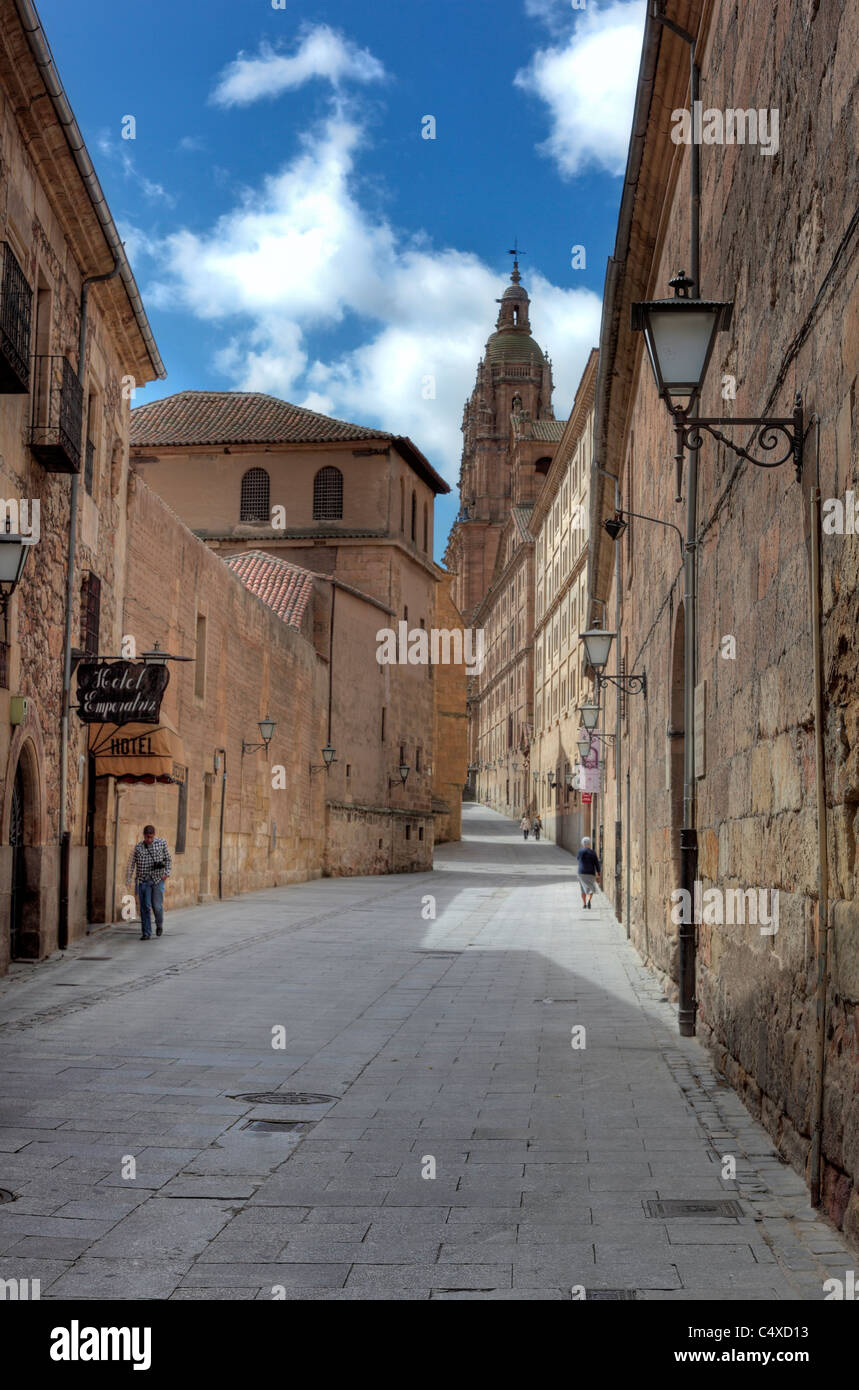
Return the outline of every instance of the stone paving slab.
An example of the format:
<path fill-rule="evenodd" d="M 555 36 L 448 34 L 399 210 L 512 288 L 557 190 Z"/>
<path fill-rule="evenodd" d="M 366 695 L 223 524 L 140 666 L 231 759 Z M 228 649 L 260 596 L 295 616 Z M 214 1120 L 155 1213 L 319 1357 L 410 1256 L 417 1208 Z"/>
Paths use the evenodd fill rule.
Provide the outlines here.
<path fill-rule="evenodd" d="M 35 968 L 16 967 L 0 985 L 0 1180 L 18 1199 L 0 1208 L 0 1277 L 39 1278 L 47 1299 L 272 1299 L 281 1288 L 291 1300 L 569 1300 L 572 1287 L 624 1288 L 647 1300 L 821 1299 L 823 1279 L 855 1267 L 856 1254 L 809 1204 L 804 1185 L 716 1072 L 701 1043 L 677 1035 L 675 1015 L 600 896 L 593 912 L 581 912 L 570 857 L 551 843 L 524 844 L 512 824 L 484 808 L 466 807 L 464 841 L 439 848 L 433 874 L 316 881 L 168 914 L 165 936 L 144 952 L 126 926 L 106 929 L 99 938 L 110 960 L 90 966 L 85 941 Z M 739 1199 L 740 1218 L 651 1218 L 647 1199 Z M 322 1107 L 256 1105 L 233 1097 L 266 1090 L 311 1091 L 335 1097 Z M 243 1128 L 250 1118 L 309 1122 L 307 1132 L 254 1133 Z M 737 1157 L 737 1181 L 721 1179 L 721 1154 Z M 424 922 L 420 906 L 427 891 L 437 898 L 437 918 Z M 271 1049 L 271 1028 L 286 1023 L 287 1049 Z M 571 1049 L 570 1029 L 585 1024 L 587 1047 Z M 79 991 L 55 988 L 74 977 L 85 982 Z M 128 1155 L 136 1158 L 136 1178 L 123 1176 Z"/>

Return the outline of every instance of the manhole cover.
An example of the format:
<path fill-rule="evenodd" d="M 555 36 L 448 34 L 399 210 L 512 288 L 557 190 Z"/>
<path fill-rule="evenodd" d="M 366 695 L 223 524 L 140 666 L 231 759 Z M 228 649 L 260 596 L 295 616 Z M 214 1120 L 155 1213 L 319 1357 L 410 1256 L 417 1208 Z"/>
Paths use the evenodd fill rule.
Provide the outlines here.
<path fill-rule="evenodd" d="M 637 1294 L 635 1290 L 625 1289 L 597 1289 L 585 1288 L 586 1301 L 629 1301 L 636 1300 Z"/>
<path fill-rule="evenodd" d="M 0 1189 L 0 1204 L 8 1203 L 13 1201 L 16 1199 L 14 1193 L 5 1189 Z"/>
<path fill-rule="evenodd" d="M 250 1120 L 241 1129 L 257 1132 L 270 1132 L 277 1133 L 284 1132 L 304 1134 L 315 1126 L 311 1122 L 268 1120 Z"/>
<path fill-rule="evenodd" d="M 664 1219 L 683 1217 L 714 1218 L 741 1218 L 745 1215 L 739 1202 L 732 1200 L 711 1200 L 707 1199 L 697 1200 L 661 1200 L 649 1199 L 644 1202 L 646 1216 Z"/>
<path fill-rule="evenodd" d="M 268 1105 L 318 1105 L 329 1104 L 337 1101 L 341 1097 L 313 1093 L 295 1092 L 263 1092 L 235 1095 L 227 1097 L 253 1104 Z"/>

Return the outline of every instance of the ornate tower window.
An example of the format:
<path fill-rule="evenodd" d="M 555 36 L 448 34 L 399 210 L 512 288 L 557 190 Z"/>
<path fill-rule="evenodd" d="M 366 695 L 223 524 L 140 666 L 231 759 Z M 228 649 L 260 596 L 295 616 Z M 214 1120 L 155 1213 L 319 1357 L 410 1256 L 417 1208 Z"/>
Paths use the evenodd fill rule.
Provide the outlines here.
<path fill-rule="evenodd" d="M 242 478 L 241 487 L 240 522 L 268 521 L 270 515 L 270 480 L 268 472 L 264 468 L 255 467 L 246 471 Z"/>
<path fill-rule="evenodd" d="M 340 520 L 343 515 L 343 475 L 337 467 L 327 466 L 318 471 L 314 479 L 313 506 L 313 517 L 314 521 L 325 520 Z"/>

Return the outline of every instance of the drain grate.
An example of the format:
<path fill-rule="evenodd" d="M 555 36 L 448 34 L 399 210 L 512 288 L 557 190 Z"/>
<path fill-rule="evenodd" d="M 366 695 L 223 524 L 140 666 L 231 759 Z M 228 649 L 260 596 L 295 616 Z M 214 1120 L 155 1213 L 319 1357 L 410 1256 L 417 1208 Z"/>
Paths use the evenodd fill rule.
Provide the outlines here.
<path fill-rule="evenodd" d="M 100 955 L 93 955 L 95 956 L 80 957 L 76 958 L 81 961 L 107 961 L 112 959 L 112 956 Z"/>
<path fill-rule="evenodd" d="M 742 1218 L 744 1213 L 740 1203 L 734 1200 L 712 1200 L 708 1199 L 694 1200 L 681 1200 L 677 1199 L 665 1200 L 648 1199 L 644 1203 L 645 1212 L 648 1217 L 667 1219 L 682 1217 L 715 1218 Z"/>
<path fill-rule="evenodd" d="M 285 1132 L 290 1133 L 304 1134 L 314 1127 L 313 1122 L 299 1121 L 259 1120 L 251 1120 L 241 1127 L 244 1131 L 279 1133 Z"/>
<path fill-rule="evenodd" d="M 262 1092 L 258 1093 L 248 1093 L 230 1096 L 228 1098 L 260 1105 L 293 1105 L 297 1106 L 330 1104 L 340 1099 L 340 1097 L 322 1094 L 298 1092 Z"/>
<path fill-rule="evenodd" d="M 578 1004 L 578 999 L 562 998 L 540 998 L 533 1001 L 533 1002 L 547 1005 L 556 1004 Z"/>
<path fill-rule="evenodd" d="M 73 982 L 66 981 L 62 982 L 53 982 L 55 987 L 81 987 L 83 982 Z"/>
<path fill-rule="evenodd" d="M 597 1289 L 585 1288 L 586 1301 L 632 1301 L 637 1299 L 637 1290 L 623 1289 L 613 1289 L 603 1288 Z"/>
<path fill-rule="evenodd" d="M 16 1197 L 14 1193 L 8 1190 L 0 1188 L 0 1204 L 4 1204 L 16 1200 Z"/>

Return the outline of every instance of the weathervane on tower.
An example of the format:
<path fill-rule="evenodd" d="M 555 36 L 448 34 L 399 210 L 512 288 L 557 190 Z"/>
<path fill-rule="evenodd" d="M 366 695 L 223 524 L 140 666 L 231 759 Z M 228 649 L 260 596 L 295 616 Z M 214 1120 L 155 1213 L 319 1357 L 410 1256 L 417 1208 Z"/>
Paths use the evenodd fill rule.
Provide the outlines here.
<path fill-rule="evenodd" d="M 518 247 L 518 236 L 514 238 L 514 247 L 507 252 L 514 257 L 512 277 L 513 283 L 518 284 L 520 281 L 520 277 L 518 265 L 518 259 L 520 255 L 527 254 L 525 251 L 520 251 Z"/>

